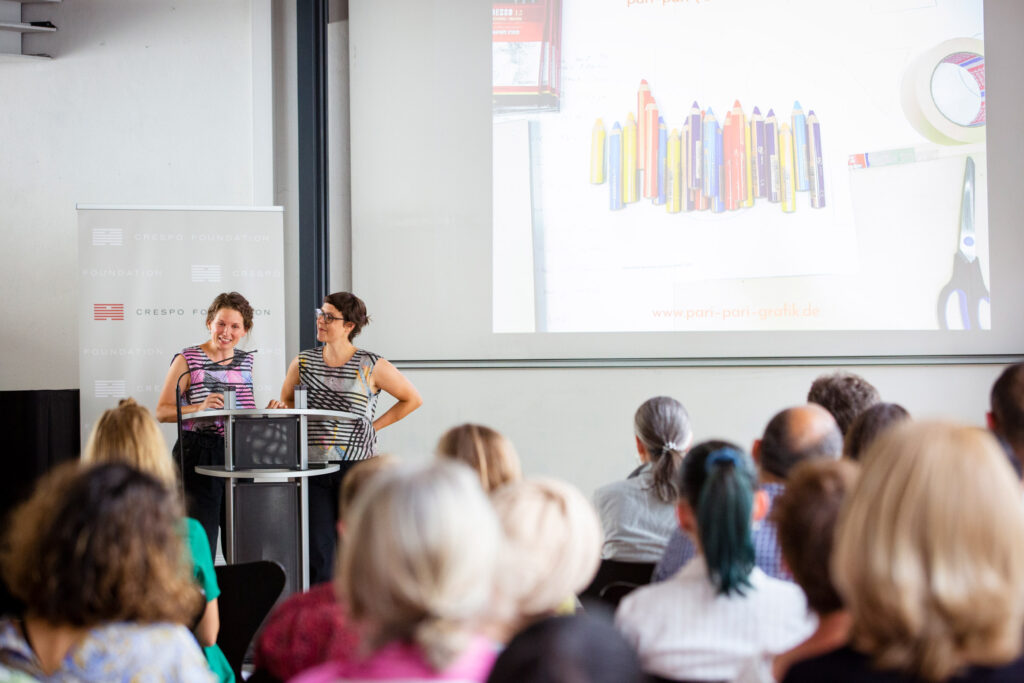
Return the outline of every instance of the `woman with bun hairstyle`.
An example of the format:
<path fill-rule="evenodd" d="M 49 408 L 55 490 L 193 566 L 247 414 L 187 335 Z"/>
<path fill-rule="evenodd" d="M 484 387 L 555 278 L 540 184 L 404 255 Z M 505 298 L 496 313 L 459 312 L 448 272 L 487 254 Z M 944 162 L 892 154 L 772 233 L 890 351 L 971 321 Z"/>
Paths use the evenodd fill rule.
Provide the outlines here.
<path fill-rule="evenodd" d="M 805 597 L 796 585 L 769 577 L 756 567 L 751 531 L 756 476 L 751 458 L 736 445 L 722 441 L 708 441 L 693 447 L 684 460 L 679 485 L 681 496 L 677 509 L 680 528 L 693 539 L 699 554 L 666 581 L 637 589 L 622 601 L 616 614 L 616 624 L 637 650 L 646 673 L 677 680 L 733 680 L 746 660 L 755 655 L 779 654 L 800 642 L 810 634 L 815 623 L 808 615 Z"/>
<path fill-rule="evenodd" d="M 235 387 L 236 408 L 256 408 L 252 388 L 252 355 L 235 348 L 253 327 L 253 310 L 246 298 L 236 291 L 218 294 L 207 309 L 206 324 L 210 337 L 203 343 L 188 347 L 175 355 L 166 376 L 156 409 L 156 420 L 166 423 L 176 423 L 178 412 L 175 393 L 176 382 L 179 390 L 181 415 L 202 411 L 217 410 L 224 408 L 223 386 Z M 200 422 L 184 421 L 182 425 L 182 443 L 175 443 L 173 450 L 175 461 L 181 463 L 188 515 L 202 523 L 214 555 L 223 512 L 224 484 L 220 479 L 197 474 L 195 466 L 224 465 L 224 430 L 222 422 L 206 421 Z"/>
<path fill-rule="evenodd" d="M 677 527 L 675 510 L 678 472 L 684 456 L 692 441 L 693 433 L 688 414 L 680 402 L 666 395 L 647 399 L 636 411 L 633 425 L 637 453 L 640 465 L 628 478 L 601 487 L 593 494 L 594 504 L 600 516 L 604 534 L 603 559 L 640 563 L 655 563 L 660 560 L 671 536 Z"/>
<path fill-rule="evenodd" d="M 364 302 L 350 292 L 335 292 L 325 297 L 321 308 L 316 310 L 317 341 L 323 346 L 302 351 L 290 364 L 281 390 L 280 401 L 272 402 L 273 407 L 294 407 L 294 388 L 301 384 L 307 388 L 307 407 L 356 414 L 360 419 L 345 421 L 314 421 L 309 424 L 308 453 L 310 463 L 335 463 L 341 467 L 338 473 L 311 478 L 309 490 L 309 559 L 311 584 L 329 580 L 337 541 L 336 530 L 339 486 L 347 470 L 356 463 L 376 455 L 376 432 L 402 419 L 421 405 L 422 400 L 414 385 L 389 362 L 376 353 L 356 347 L 352 342 L 369 320 Z M 382 390 L 398 400 L 393 406 L 375 418 L 376 403 Z"/>

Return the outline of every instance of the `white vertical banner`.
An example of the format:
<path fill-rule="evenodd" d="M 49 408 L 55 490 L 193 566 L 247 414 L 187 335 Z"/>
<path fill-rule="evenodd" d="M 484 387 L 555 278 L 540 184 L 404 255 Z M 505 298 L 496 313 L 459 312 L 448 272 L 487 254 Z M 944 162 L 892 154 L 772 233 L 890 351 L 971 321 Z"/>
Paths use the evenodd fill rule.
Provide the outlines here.
<path fill-rule="evenodd" d="M 183 348 L 204 342 L 211 337 L 206 325 L 207 308 L 220 292 L 238 291 L 249 300 L 254 312 L 253 327 L 237 348 L 255 352 L 253 373 L 255 402 L 259 408 L 278 395 L 286 368 L 284 323 L 283 211 L 282 207 L 151 207 L 78 205 L 80 290 L 79 333 L 79 369 L 83 448 L 93 423 L 108 408 L 115 406 L 120 398 L 131 396 L 154 412 L 171 361 Z M 163 425 L 169 446 L 176 439 L 175 425 Z"/>

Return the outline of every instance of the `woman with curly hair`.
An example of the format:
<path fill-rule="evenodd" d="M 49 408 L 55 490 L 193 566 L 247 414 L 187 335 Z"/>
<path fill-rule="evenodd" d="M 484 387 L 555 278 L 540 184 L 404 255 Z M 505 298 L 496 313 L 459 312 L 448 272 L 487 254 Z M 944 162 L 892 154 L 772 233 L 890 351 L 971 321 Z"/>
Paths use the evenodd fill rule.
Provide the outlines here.
<path fill-rule="evenodd" d="M 203 601 L 190 575 L 179 532 L 181 508 L 176 495 L 161 482 L 127 465 L 99 465 L 82 468 L 76 463 L 60 467 L 42 480 L 29 500 L 14 511 L 0 557 L 0 569 L 13 595 L 27 606 L 21 618 L 0 620 L 0 664 L 47 682 L 145 680 L 211 682 L 215 680 L 194 638 L 185 626 L 198 611 Z"/>

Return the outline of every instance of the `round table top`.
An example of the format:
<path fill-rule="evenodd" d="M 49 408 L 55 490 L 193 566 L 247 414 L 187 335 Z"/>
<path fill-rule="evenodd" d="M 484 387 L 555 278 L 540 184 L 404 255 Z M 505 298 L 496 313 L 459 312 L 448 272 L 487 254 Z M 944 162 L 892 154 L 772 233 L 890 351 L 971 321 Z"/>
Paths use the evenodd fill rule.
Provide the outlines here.
<path fill-rule="evenodd" d="M 235 478 L 282 481 L 292 479 L 306 478 L 328 474 L 336 472 L 340 469 L 340 465 L 335 464 L 317 465 L 305 470 L 297 470 L 284 468 L 264 469 L 242 469 L 226 470 L 224 465 L 216 466 L 195 466 L 195 472 L 203 475 L 222 478 Z"/>

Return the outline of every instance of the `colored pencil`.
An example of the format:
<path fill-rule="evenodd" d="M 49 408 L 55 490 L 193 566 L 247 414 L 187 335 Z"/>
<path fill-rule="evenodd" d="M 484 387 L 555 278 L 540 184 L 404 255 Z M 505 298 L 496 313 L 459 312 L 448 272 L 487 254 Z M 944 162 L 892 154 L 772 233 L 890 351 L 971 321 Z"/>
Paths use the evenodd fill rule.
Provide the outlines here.
<path fill-rule="evenodd" d="M 658 140 L 656 176 L 657 191 L 653 201 L 657 205 L 665 204 L 666 200 L 666 179 L 667 145 L 668 132 L 663 117 L 658 117 Z"/>
<path fill-rule="evenodd" d="M 627 117 L 622 133 L 622 194 L 624 204 L 638 201 L 639 197 L 637 179 L 638 172 L 636 167 L 637 161 L 637 125 L 631 113 Z"/>
<path fill-rule="evenodd" d="M 740 145 L 740 125 L 734 113 L 731 111 L 726 114 L 722 128 L 723 146 L 723 174 L 721 195 L 726 209 L 731 211 L 739 208 L 741 197 L 742 185 L 739 149 Z"/>
<path fill-rule="evenodd" d="M 646 106 L 644 132 L 645 138 L 643 142 L 645 149 L 644 153 L 643 182 L 643 198 L 654 198 L 658 195 L 657 181 L 658 137 L 659 133 L 658 124 L 658 105 L 653 101 Z"/>
<path fill-rule="evenodd" d="M 710 197 L 711 211 L 718 213 L 725 211 L 725 205 L 723 197 L 723 165 L 724 161 L 723 140 L 723 131 L 716 121 L 714 121 L 713 129 L 716 151 L 714 156 L 716 164 L 715 171 L 715 181 L 714 185 L 716 190 L 715 194 Z"/>
<path fill-rule="evenodd" d="M 686 189 L 683 181 L 682 166 L 681 142 L 679 133 L 676 129 L 672 129 L 667 138 L 666 165 L 666 181 L 665 185 L 666 195 L 666 209 L 668 213 L 679 213 L 685 205 L 685 201 L 683 201 L 682 192 Z"/>
<path fill-rule="evenodd" d="M 622 161 L 622 131 L 619 123 L 615 121 L 608 139 L 608 170 L 610 210 L 618 210 L 623 208 Z"/>
<path fill-rule="evenodd" d="M 765 122 L 765 145 L 768 170 L 767 196 L 770 202 L 780 202 L 780 172 L 778 130 L 777 121 L 773 109 L 769 109 Z"/>
<path fill-rule="evenodd" d="M 753 168 L 755 161 L 752 146 L 751 131 L 745 116 L 740 108 L 742 125 L 740 133 L 743 137 L 743 194 L 741 198 L 741 206 L 750 208 L 754 205 L 754 191 Z"/>
<path fill-rule="evenodd" d="M 606 166 L 605 157 L 605 129 L 602 119 L 598 118 L 595 122 L 592 135 L 590 174 L 590 182 L 593 184 L 602 184 L 605 179 L 605 170 Z"/>
<path fill-rule="evenodd" d="M 802 191 L 809 190 L 808 171 L 808 160 L 807 137 L 806 118 L 799 102 L 795 101 L 791 119 L 792 125 L 792 132 L 794 140 L 794 156 L 796 171 L 796 189 Z"/>
<path fill-rule="evenodd" d="M 811 204 L 812 208 L 822 208 L 826 206 L 825 191 L 825 183 L 821 143 L 820 124 L 813 110 L 810 110 L 807 119 L 807 132 L 809 152 L 809 175 Z"/>
<path fill-rule="evenodd" d="M 710 199 L 718 193 L 718 180 L 717 175 L 718 161 L 715 156 L 717 152 L 716 135 L 715 131 L 718 127 L 713 110 L 709 107 L 704 114 L 702 135 L 703 149 L 703 163 L 702 176 L 703 194 Z"/>
<path fill-rule="evenodd" d="M 759 198 L 767 196 L 767 186 L 769 175 L 765 150 L 765 128 L 764 119 L 758 108 L 754 107 L 749 125 L 751 137 L 751 145 L 753 156 L 751 163 L 753 177 L 754 197 Z"/>
<path fill-rule="evenodd" d="M 689 170 L 687 180 L 689 189 L 702 189 L 701 178 L 701 170 L 703 163 L 703 154 L 701 142 L 702 138 L 702 113 L 695 100 L 687 117 L 690 134 L 687 144 L 686 160 Z"/>
<path fill-rule="evenodd" d="M 646 105 L 654 101 L 651 93 L 649 83 L 644 79 L 642 79 L 639 86 L 637 96 L 637 112 L 636 116 L 637 126 L 638 143 L 640 146 L 637 151 L 639 155 L 636 162 L 638 170 L 644 170 L 646 159 L 644 158 L 645 150 L 643 146 L 646 139 Z"/>
<path fill-rule="evenodd" d="M 780 125 L 779 138 L 780 189 L 782 212 L 795 212 L 796 164 L 794 157 L 795 153 L 793 135 L 789 125 L 785 123 Z"/>

